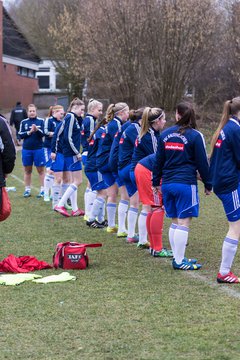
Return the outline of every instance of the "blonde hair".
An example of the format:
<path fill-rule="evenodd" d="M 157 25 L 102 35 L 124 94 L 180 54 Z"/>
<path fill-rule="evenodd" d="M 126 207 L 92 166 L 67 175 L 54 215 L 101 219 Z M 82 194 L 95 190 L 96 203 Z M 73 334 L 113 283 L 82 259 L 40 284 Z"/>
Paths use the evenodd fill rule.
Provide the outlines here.
<path fill-rule="evenodd" d="M 67 111 L 69 111 L 67 112 L 71 111 L 74 106 L 80 106 L 84 105 L 84 102 L 77 97 L 73 99 L 70 104 Z"/>
<path fill-rule="evenodd" d="M 113 119 L 116 114 L 122 111 L 129 106 L 126 104 L 128 103 L 120 102 L 115 104 L 110 104 L 107 109 L 106 114 L 106 118 L 107 122 L 109 122 Z"/>
<path fill-rule="evenodd" d="M 104 105 L 99 101 L 94 99 L 90 99 L 88 103 L 87 110 L 88 113 L 92 113 L 90 112 L 93 111 L 96 107 Z"/>
<path fill-rule="evenodd" d="M 29 110 L 29 108 L 35 108 L 37 111 L 37 108 L 35 104 L 30 104 L 27 106 L 27 110 Z"/>
<path fill-rule="evenodd" d="M 211 142 L 211 148 L 210 157 L 212 156 L 215 145 L 221 131 L 225 125 L 228 121 L 231 115 L 236 115 L 240 110 L 240 97 L 236 97 L 231 100 L 228 100 L 224 103 L 223 110 L 219 125 L 213 135 Z"/>
<path fill-rule="evenodd" d="M 153 122 L 159 118 L 159 117 L 164 116 L 164 111 L 160 108 L 154 108 L 146 107 L 143 112 L 141 123 L 141 127 L 140 136 L 139 134 L 140 139 L 147 133 Z"/>
<path fill-rule="evenodd" d="M 64 110 L 64 107 L 61 105 L 55 105 L 51 107 L 51 109 L 52 113 L 56 111 Z"/>

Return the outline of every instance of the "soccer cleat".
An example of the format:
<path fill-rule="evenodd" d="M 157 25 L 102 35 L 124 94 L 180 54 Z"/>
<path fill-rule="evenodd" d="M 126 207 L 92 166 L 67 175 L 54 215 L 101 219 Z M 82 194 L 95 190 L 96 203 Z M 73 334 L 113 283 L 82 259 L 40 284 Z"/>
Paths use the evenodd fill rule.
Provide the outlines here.
<path fill-rule="evenodd" d="M 170 250 L 163 248 L 163 249 L 159 251 L 153 250 L 152 251 L 151 255 L 154 257 L 171 257 L 172 259 L 173 255 L 172 250 Z"/>
<path fill-rule="evenodd" d="M 137 247 L 140 249 L 150 249 L 150 244 L 147 240 L 147 242 L 143 244 L 138 242 Z"/>
<path fill-rule="evenodd" d="M 83 219 L 86 221 L 90 220 L 89 219 L 89 217 L 85 214 Z"/>
<path fill-rule="evenodd" d="M 188 263 L 196 264 L 197 263 L 197 259 L 193 258 L 186 258 L 185 256 L 184 260 L 190 262 Z"/>
<path fill-rule="evenodd" d="M 117 232 L 117 238 L 126 238 L 128 234 L 126 233 L 128 232 Z"/>
<path fill-rule="evenodd" d="M 29 190 L 25 190 L 25 191 L 23 195 L 24 198 L 27 198 L 31 196 L 31 191 Z"/>
<path fill-rule="evenodd" d="M 100 221 L 97 222 L 100 223 L 102 226 L 103 224 L 105 228 L 106 227 L 108 226 L 108 221 L 106 219 L 102 222 L 98 222 Z"/>
<path fill-rule="evenodd" d="M 44 196 L 44 191 L 40 191 L 38 195 L 35 197 L 39 198 L 43 198 Z"/>
<path fill-rule="evenodd" d="M 51 200 L 49 196 L 45 195 L 44 196 L 44 202 L 50 202 Z"/>
<path fill-rule="evenodd" d="M 108 226 L 106 230 L 108 233 L 117 233 L 118 229 L 116 226 L 112 227 L 110 227 Z"/>
<path fill-rule="evenodd" d="M 86 221 L 86 225 L 92 228 L 100 229 L 101 227 L 101 229 L 105 227 L 103 223 L 100 223 L 96 220 L 92 220 L 94 221 Z"/>
<path fill-rule="evenodd" d="M 127 237 L 126 240 L 127 243 L 138 243 L 139 239 L 140 238 L 136 235 L 132 236 L 134 237 Z"/>
<path fill-rule="evenodd" d="M 77 209 L 76 211 L 72 211 L 71 214 L 71 216 L 75 217 L 80 216 L 84 216 L 85 212 L 81 209 Z"/>
<path fill-rule="evenodd" d="M 55 205 L 57 206 L 54 207 L 54 211 L 55 211 L 66 217 L 70 217 L 70 216 L 66 209 L 62 206 Z"/>
<path fill-rule="evenodd" d="M 67 203 L 65 203 L 64 206 L 65 209 L 68 210 L 72 210 L 72 207 Z"/>
<path fill-rule="evenodd" d="M 199 270 L 202 266 L 203 265 L 196 263 L 197 264 L 193 264 L 189 262 L 184 259 L 183 260 L 180 264 L 177 264 L 175 260 L 172 261 L 172 265 L 175 270 Z"/>
<path fill-rule="evenodd" d="M 217 278 L 217 282 L 220 283 L 239 283 L 240 281 L 240 279 L 231 272 L 229 272 L 229 273 L 225 275 L 220 275 L 222 274 L 218 273 Z"/>

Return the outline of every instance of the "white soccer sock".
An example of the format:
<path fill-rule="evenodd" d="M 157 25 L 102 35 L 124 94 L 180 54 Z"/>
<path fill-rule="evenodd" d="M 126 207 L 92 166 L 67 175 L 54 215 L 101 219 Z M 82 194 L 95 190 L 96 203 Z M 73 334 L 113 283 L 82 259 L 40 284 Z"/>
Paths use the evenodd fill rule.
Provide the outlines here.
<path fill-rule="evenodd" d="M 220 267 L 220 271 L 219 271 L 221 275 L 225 275 L 230 272 L 231 268 L 235 255 L 237 251 L 238 244 L 238 240 L 226 237 L 224 240 L 222 248 L 222 259 Z"/>
<path fill-rule="evenodd" d="M 181 264 L 184 258 L 186 245 L 187 244 L 189 228 L 185 226 L 177 225 L 173 237 L 174 249 L 175 255 L 174 253 L 175 260 L 177 264 Z"/>
<path fill-rule="evenodd" d="M 44 178 L 44 195 L 45 197 L 49 196 L 49 192 L 53 185 L 54 180 L 54 176 L 49 174 L 46 174 Z"/>
<path fill-rule="evenodd" d="M 116 213 L 116 206 L 118 206 L 114 203 L 107 203 L 106 210 L 107 210 L 108 226 L 111 227 L 115 227 L 116 225 L 115 221 Z"/>
<path fill-rule="evenodd" d="M 127 219 L 128 227 L 128 237 L 133 238 L 135 234 L 135 230 L 138 216 L 138 208 L 130 207 L 128 211 Z"/>
<path fill-rule="evenodd" d="M 85 215 L 89 217 L 90 213 L 90 211 L 88 214 L 88 193 L 92 190 L 88 188 L 86 188 L 84 194 L 84 205 Z"/>
<path fill-rule="evenodd" d="M 101 224 L 105 219 L 105 207 L 106 209 L 105 199 L 104 202 L 103 202 L 101 210 L 99 214 L 98 215 L 97 219 Z"/>
<path fill-rule="evenodd" d="M 92 207 L 93 205 L 94 200 L 96 199 L 97 195 L 96 191 L 92 191 L 90 188 L 86 195 L 86 201 L 85 205 L 86 213 L 87 216 L 90 216 Z"/>
<path fill-rule="evenodd" d="M 173 253 L 173 257 L 175 257 L 174 252 L 175 254 L 174 238 L 174 234 L 177 227 L 178 226 L 174 223 L 173 222 L 170 226 L 169 231 L 169 242 Z"/>
<path fill-rule="evenodd" d="M 55 184 L 53 184 L 52 189 L 52 208 L 53 208 L 57 205 L 61 198 L 61 185 Z"/>
<path fill-rule="evenodd" d="M 127 213 L 129 202 L 126 200 L 121 200 L 119 201 L 118 210 L 118 232 L 126 232 L 126 221 Z"/>
<path fill-rule="evenodd" d="M 72 209 L 73 212 L 74 210 L 74 212 L 78 210 L 77 197 L 78 191 L 77 193 L 78 188 L 75 184 L 74 186 L 74 190 L 71 194 L 70 197 Z M 72 185 L 73 187 L 73 184 Z"/>
<path fill-rule="evenodd" d="M 96 217 L 98 217 L 98 221 L 101 222 L 104 220 L 100 221 L 99 218 L 101 219 L 101 214 L 103 209 L 104 203 L 105 202 L 103 198 L 98 197 L 94 200 L 89 217 L 89 221 L 92 221 L 96 219 Z"/>
<path fill-rule="evenodd" d="M 146 228 L 147 213 L 143 211 L 141 211 L 138 220 L 138 224 L 139 238 L 139 242 L 140 244 L 144 244 L 148 241 L 147 236 L 147 226 Z"/>
<path fill-rule="evenodd" d="M 71 202 L 72 202 L 72 198 L 71 196 L 75 191 L 76 193 L 77 187 L 75 184 L 70 184 L 72 185 L 69 185 L 67 189 L 59 202 L 58 206 L 65 206 L 63 205 L 67 202 L 68 198 L 71 198 Z M 74 207 L 73 203 L 72 206 L 73 211 L 76 211 L 77 209 L 76 202 L 75 204 L 75 210 Z M 74 202 L 74 199 L 73 200 Z"/>

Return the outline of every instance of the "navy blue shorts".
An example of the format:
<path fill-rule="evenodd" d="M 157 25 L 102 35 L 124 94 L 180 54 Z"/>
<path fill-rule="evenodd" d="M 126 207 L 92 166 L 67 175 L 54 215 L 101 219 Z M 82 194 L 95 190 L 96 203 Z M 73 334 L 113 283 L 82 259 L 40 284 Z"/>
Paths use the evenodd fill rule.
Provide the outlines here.
<path fill-rule="evenodd" d="M 117 173 L 112 173 L 108 165 L 102 166 L 99 170 L 103 177 L 103 179 L 108 186 L 109 187 L 113 185 L 116 182 L 118 186 L 119 187 L 123 186 L 123 182 L 120 179 Z"/>
<path fill-rule="evenodd" d="M 199 211 L 199 203 L 198 190 L 197 185 L 192 185 L 177 183 L 165 184 L 165 182 L 162 186 L 162 190 L 163 202 L 165 209 L 167 217 L 173 218 L 177 218 L 181 219 L 193 217 L 198 217 Z"/>
<path fill-rule="evenodd" d="M 103 177 L 101 173 L 99 172 L 86 172 L 85 170 L 85 173 L 90 183 L 92 191 L 93 190 L 99 191 L 100 190 L 107 189 L 108 187 L 108 186 L 103 179 Z"/>
<path fill-rule="evenodd" d="M 33 164 L 37 167 L 41 167 L 45 166 L 45 163 L 44 150 L 42 147 L 41 149 L 31 150 L 26 149 L 22 149 L 22 160 L 23 166 L 32 166 Z"/>
<path fill-rule="evenodd" d="M 137 188 L 136 183 L 133 183 L 130 176 L 130 172 L 131 164 L 130 164 L 118 171 L 119 176 L 121 180 L 126 187 L 129 197 L 133 196 L 137 191 Z"/>
<path fill-rule="evenodd" d="M 226 215 L 229 222 L 234 222 L 240 219 L 240 183 L 238 187 L 236 190 L 226 194 L 216 194 L 218 197 L 222 202 L 224 209 Z"/>

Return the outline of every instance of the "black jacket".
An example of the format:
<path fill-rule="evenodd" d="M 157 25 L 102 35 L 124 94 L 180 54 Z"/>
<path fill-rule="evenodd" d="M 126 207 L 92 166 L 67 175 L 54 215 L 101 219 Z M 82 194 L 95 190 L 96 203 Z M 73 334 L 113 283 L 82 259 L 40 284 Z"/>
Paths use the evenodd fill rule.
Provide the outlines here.
<path fill-rule="evenodd" d="M 16 154 L 15 146 L 14 145 L 10 131 L 6 122 L 3 116 L 0 115 L 0 187 L 4 187 L 6 185 L 5 180 L 5 175 L 11 173 L 13 169 L 15 164 Z"/>
<path fill-rule="evenodd" d="M 17 124 L 15 123 L 20 124 L 20 122 L 28 117 L 27 114 L 26 110 L 20 105 L 18 105 L 11 111 L 10 124 L 11 126 Z"/>

